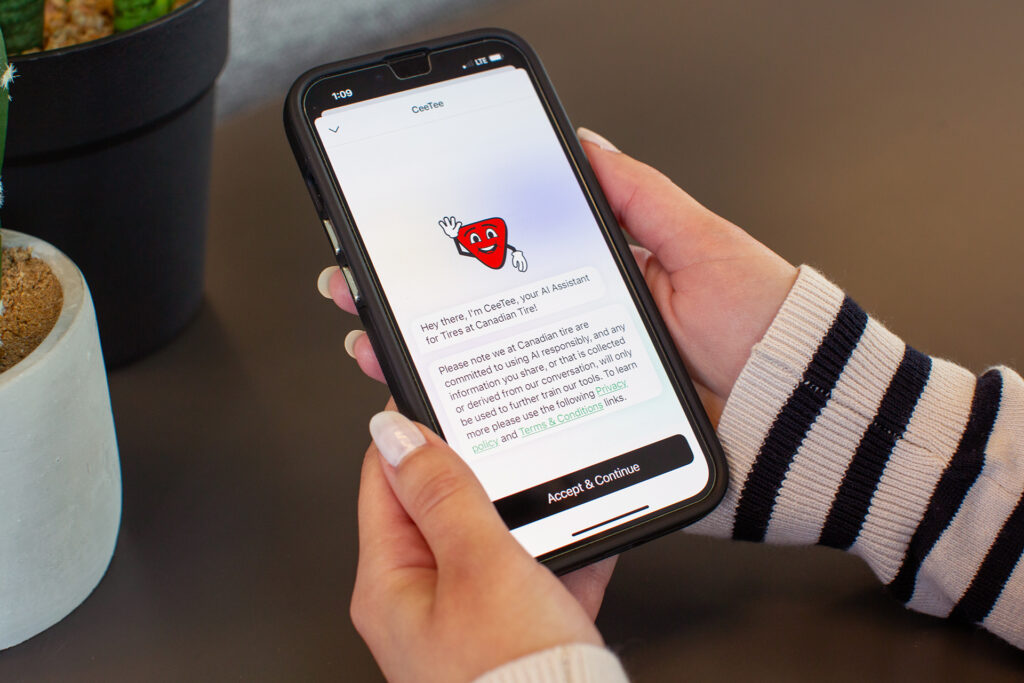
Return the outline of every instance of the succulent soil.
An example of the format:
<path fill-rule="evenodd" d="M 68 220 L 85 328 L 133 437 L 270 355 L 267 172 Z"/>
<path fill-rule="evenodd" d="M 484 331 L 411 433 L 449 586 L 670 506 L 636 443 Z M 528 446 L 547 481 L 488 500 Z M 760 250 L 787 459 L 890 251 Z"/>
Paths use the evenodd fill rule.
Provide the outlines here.
<path fill-rule="evenodd" d="M 44 18 L 44 43 L 43 50 L 50 50 L 71 46 L 105 37 L 113 33 L 113 0 L 46 0 Z M 176 0 L 173 5 L 174 10 L 190 0 Z M 28 52 L 36 52 L 39 50 L 29 50 Z"/>
<path fill-rule="evenodd" d="M 3 267 L 0 294 L 4 309 L 0 319 L 0 373 L 12 367 L 35 349 L 45 338 L 53 328 L 61 312 L 63 304 L 63 292 L 59 281 L 45 262 L 32 256 L 31 248 L 13 247 L 2 250 Z"/>
<path fill-rule="evenodd" d="M 46 0 L 44 18 L 44 50 L 57 49 L 104 37 L 113 34 L 113 0 Z"/>

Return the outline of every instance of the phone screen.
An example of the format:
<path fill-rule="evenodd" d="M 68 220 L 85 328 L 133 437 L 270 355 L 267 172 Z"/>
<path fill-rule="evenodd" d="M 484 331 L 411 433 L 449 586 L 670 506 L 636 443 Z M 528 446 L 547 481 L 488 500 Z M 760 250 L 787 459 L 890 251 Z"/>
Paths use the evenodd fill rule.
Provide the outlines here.
<path fill-rule="evenodd" d="M 525 65 L 515 65 L 509 51 L 483 52 L 451 78 L 322 110 L 312 124 L 446 441 L 470 464 L 515 537 L 533 556 L 544 557 L 671 510 L 709 488 L 710 467 L 680 397 L 666 371 L 584 187 Z M 336 102 L 360 94 L 340 80 L 331 84 Z"/>

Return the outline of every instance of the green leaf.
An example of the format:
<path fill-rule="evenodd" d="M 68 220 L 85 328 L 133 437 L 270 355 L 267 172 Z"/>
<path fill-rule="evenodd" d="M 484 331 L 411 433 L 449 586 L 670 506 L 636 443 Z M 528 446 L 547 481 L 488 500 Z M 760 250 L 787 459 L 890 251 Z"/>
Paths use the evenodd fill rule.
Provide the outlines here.
<path fill-rule="evenodd" d="M 168 13 L 172 7 L 172 0 L 114 0 L 114 27 L 116 31 L 125 31 L 154 20 Z"/>
<path fill-rule="evenodd" d="M 0 0 L 0 26 L 6 38 L 7 48 L 10 54 L 17 54 L 29 49 L 42 47 L 43 39 L 44 0 Z"/>

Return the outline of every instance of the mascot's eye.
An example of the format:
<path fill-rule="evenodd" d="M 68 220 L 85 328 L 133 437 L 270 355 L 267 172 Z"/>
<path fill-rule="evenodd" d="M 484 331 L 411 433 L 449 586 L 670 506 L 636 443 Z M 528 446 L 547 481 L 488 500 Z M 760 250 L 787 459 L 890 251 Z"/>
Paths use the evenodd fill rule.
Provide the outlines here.
<path fill-rule="evenodd" d="M 472 233 L 469 238 L 470 243 L 477 243 L 481 241 L 482 241 L 482 239 L 479 234 L 475 233 Z"/>
<path fill-rule="evenodd" d="M 495 239 L 497 236 L 497 232 L 492 228 L 488 228 L 485 233 L 488 239 Z"/>

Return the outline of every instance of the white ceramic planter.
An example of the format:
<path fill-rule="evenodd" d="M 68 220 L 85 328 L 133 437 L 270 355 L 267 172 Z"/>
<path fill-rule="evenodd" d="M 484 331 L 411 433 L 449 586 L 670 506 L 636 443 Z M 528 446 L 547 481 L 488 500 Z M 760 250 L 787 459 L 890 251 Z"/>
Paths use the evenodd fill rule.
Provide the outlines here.
<path fill-rule="evenodd" d="M 47 262 L 63 286 L 63 310 L 54 328 L 40 346 L 18 364 L 0 375 L 0 648 L 6 648 L 30 638 L 64 618 L 84 600 L 100 581 L 111 559 L 119 526 L 121 506 L 120 468 L 107 384 L 92 299 L 80 271 L 65 255 L 46 242 L 12 231 L 3 231 L 3 247 L 31 246 L 35 255 Z"/>

